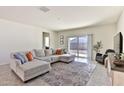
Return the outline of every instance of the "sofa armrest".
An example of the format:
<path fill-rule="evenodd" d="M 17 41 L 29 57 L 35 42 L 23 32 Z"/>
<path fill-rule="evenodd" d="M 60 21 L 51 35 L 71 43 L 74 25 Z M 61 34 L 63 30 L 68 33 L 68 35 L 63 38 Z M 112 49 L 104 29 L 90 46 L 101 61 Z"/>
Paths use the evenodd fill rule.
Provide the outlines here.
<path fill-rule="evenodd" d="M 11 69 L 15 70 L 17 66 L 21 65 L 21 64 L 20 60 L 16 59 L 11 59 L 10 64 Z"/>
<path fill-rule="evenodd" d="M 104 59 L 109 56 L 106 54 L 104 54 L 103 56 L 103 60 Z"/>
<path fill-rule="evenodd" d="M 21 63 L 22 62 L 18 59 L 12 59 L 12 62 L 15 62 L 16 65 L 20 65 Z"/>
<path fill-rule="evenodd" d="M 103 54 L 99 53 L 97 53 L 96 56 L 103 56 Z"/>

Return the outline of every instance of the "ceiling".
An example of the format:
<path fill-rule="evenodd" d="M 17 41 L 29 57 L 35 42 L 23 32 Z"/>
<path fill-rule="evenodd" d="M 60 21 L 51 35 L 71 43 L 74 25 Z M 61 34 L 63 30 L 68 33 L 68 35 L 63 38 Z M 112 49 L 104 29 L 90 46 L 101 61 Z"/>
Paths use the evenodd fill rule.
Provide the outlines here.
<path fill-rule="evenodd" d="M 42 7 L 38 6 L 0 6 L 0 18 L 5 19 L 22 23 L 36 26 L 43 27 L 50 30 L 57 31 L 72 29 L 83 28 L 83 27 L 94 26 L 98 25 L 109 24 L 116 23 L 123 9 L 123 7 L 115 6 L 48 6 L 48 11 L 44 12 L 39 9 Z"/>

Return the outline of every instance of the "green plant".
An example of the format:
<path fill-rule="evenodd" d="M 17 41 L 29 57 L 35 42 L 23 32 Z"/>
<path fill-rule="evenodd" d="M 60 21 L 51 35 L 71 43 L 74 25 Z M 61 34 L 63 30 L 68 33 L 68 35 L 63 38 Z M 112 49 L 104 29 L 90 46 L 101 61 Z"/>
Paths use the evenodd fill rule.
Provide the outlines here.
<path fill-rule="evenodd" d="M 120 53 L 120 56 L 123 61 L 124 59 L 124 53 Z"/>
<path fill-rule="evenodd" d="M 93 46 L 93 50 L 97 53 L 100 52 L 100 51 L 103 47 L 103 45 L 101 41 L 97 41 L 97 43 Z"/>

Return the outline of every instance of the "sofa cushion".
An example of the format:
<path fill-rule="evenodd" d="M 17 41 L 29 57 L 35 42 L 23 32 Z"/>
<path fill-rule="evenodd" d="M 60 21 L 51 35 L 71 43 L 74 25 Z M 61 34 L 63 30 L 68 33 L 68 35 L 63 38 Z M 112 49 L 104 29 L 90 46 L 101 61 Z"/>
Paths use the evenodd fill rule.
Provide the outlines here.
<path fill-rule="evenodd" d="M 49 64 L 47 62 L 35 59 L 33 60 L 31 61 L 33 62 L 27 62 L 27 63 L 23 65 L 19 65 L 23 68 L 24 71 L 38 66 L 42 64 Z"/>
<path fill-rule="evenodd" d="M 35 57 L 35 59 L 42 60 L 47 62 L 51 62 L 51 57 L 47 56 L 49 57 L 45 56 L 47 57 Z"/>
<path fill-rule="evenodd" d="M 40 57 L 35 57 L 35 59 L 41 60 L 51 63 L 59 61 L 59 57 L 61 56 L 58 55 L 50 55 L 52 56 Z"/>
<path fill-rule="evenodd" d="M 52 49 L 45 49 L 45 55 L 48 56 L 52 55 Z"/>
<path fill-rule="evenodd" d="M 50 68 L 50 64 L 47 62 L 39 60 L 34 60 L 36 59 L 32 60 L 32 62 L 28 62 L 23 65 L 20 65 L 20 66 L 24 72 L 25 74 L 25 76 L 31 75 L 37 73 L 37 71 L 40 71 L 45 69 L 49 69 Z"/>
<path fill-rule="evenodd" d="M 45 53 L 43 49 L 34 49 L 34 50 L 36 57 L 44 57 L 45 55 Z"/>
<path fill-rule="evenodd" d="M 50 55 L 51 61 L 51 62 L 55 62 L 59 61 L 60 56 L 58 55 L 52 55 L 51 57 Z"/>
<path fill-rule="evenodd" d="M 32 53 L 33 57 L 36 57 L 36 55 L 34 50 L 31 50 L 30 52 Z M 28 51 L 29 52 L 29 51 Z"/>

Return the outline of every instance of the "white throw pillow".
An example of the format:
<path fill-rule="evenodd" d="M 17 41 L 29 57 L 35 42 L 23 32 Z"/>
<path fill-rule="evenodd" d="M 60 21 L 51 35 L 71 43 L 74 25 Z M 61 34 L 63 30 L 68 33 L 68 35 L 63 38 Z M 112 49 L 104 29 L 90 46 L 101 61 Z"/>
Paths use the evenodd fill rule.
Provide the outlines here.
<path fill-rule="evenodd" d="M 52 55 L 52 50 L 50 49 L 45 49 L 45 55 L 48 56 Z"/>

